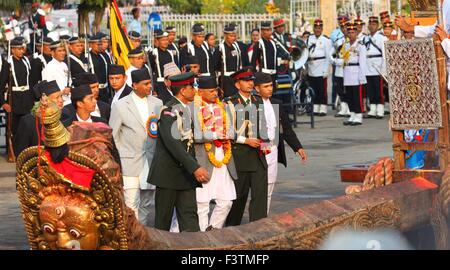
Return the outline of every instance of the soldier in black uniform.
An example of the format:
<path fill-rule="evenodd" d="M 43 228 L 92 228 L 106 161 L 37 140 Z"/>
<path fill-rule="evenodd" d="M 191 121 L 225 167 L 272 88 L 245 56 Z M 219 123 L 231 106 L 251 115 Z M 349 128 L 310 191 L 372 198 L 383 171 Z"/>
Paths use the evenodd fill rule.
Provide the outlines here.
<path fill-rule="evenodd" d="M 273 23 L 274 23 L 274 27 L 273 38 L 277 47 L 277 59 L 280 59 L 277 62 L 277 74 L 285 74 L 289 73 L 289 65 L 290 55 L 289 48 L 291 45 L 291 38 L 288 33 L 285 33 L 285 21 L 282 19 L 275 19 Z"/>
<path fill-rule="evenodd" d="M 172 26 L 168 26 L 167 28 L 166 26 L 166 31 L 169 35 L 169 43 L 168 50 L 170 50 L 171 51 L 173 56 L 174 56 L 175 62 L 180 69 L 181 69 L 180 60 L 180 50 L 175 42 L 176 34 L 176 28 Z"/>
<path fill-rule="evenodd" d="M 165 104 L 173 97 L 168 91 L 166 86 L 164 82 L 164 73 L 165 65 L 172 63 L 176 65 L 174 57 L 172 51 L 168 50 L 169 40 L 168 33 L 161 30 L 155 30 L 154 36 L 158 41 L 159 47 L 153 49 L 149 55 L 150 62 L 156 83 L 154 84 L 157 95 L 163 102 Z"/>
<path fill-rule="evenodd" d="M 181 52 L 181 64 L 182 66 L 186 65 L 187 61 L 187 56 L 190 55 L 196 56 L 198 58 L 200 65 L 200 71 L 199 76 L 214 76 L 215 72 L 212 60 L 212 55 L 205 41 L 205 35 L 204 26 L 198 23 L 194 24 L 191 30 L 192 36 L 192 40 Z"/>
<path fill-rule="evenodd" d="M 0 105 L 7 113 L 12 113 L 11 130 L 12 138 L 14 138 L 21 118 L 30 112 L 34 104 L 35 97 L 30 88 L 30 83 L 29 81 L 31 69 L 29 60 L 24 55 L 26 49 L 26 45 L 23 38 L 19 37 L 15 37 L 10 43 L 12 56 L 8 60 L 8 62 L 4 61 L 3 60 L 2 69 L 5 69 L 8 74 L 7 78 L 1 81 L 0 82 Z M 9 95 L 6 95 L 8 100 L 5 100 L 6 85 L 10 82 L 12 87 L 7 91 L 11 91 L 10 100 L 9 99 Z"/>
<path fill-rule="evenodd" d="M 19 136 L 14 137 L 14 151 L 17 156 L 24 150 L 27 148 L 38 145 L 40 139 L 43 146 L 43 137 L 40 137 L 37 130 L 41 130 L 42 126 L 40 118 L 38 116 L 38 127 L 36 127 L 36 117 L 33 113 L 29 113 L 21 118 L 18 128 L 21 131 Z M 62 93 L 57 85 L 56 81 L 46 82 L 48 81 L 41 81 L 34 86 L 33 91 L 36 98 L 39 99 L 44 93 L 50 101 L 56 103 L 59 109 L 63 109 L 63 102 Z"/>
<path fill-rule="evenodd" d="M 83 53 L 84 51 L 84 47 L 82 41 L 77 37 L 73 37 L 68 40 L 69 45 L 70 55 L 70 70 L 72 78 L 72 79 L 78 75 L 78 74 L 88 72 L 88 68 L 87 61 Z M 66 59 L 66 63 L 68 63 L 67 61 Z"/>
<path fill-rule="evenodd" d="M 114 64 L 114 60 L 110 49 L 110 36 L 102 33 L 102 49 L 103 49 L 102 53 L 107 61 L 109 65 Z"/>
<path fill-rule="evenodd" d="M 224 41 L 219 44 L 218 48 L 214 52 L 213 58 L 215 69 L 220 72 L 219 83 L 223 92 L 219 92 L 219 97 L 228 97 L 233 95 L 237 93 L 237 90 L 234 85 L 234 81 L 231 76 L 234 73 L 239 70 L 244 66 L 249 66 L 248 54 L 240 46 L 236 41 L 236 27 L 234 24 L 230 24 L 224 27 Z"/>
<path fill-rule="evenodd" d="M 131 42 L 132 48 L 139 48 L 137 47 L 141 46 L 141 36 L 138 32 L 134 31 L 130 31 L 128 34 L 129 38 Z"/>
<path fill-rule="evenodd" d="M 246 205 L 249 189 L 251 189 L 251 199 L 249 207 L 249 216 L 250 222 L 267 217 L 268 178 L 267 171 L 267 162 L 264 154 L 267 150 L 268 142 L 267 130 L 263 102 L 260 96 L 252 95 L 254 86 L 253 81 L 254 77 L 252 67 L 247 67 L 235 73 L 232 77 L 237 81 L 235 85 L 239 92 L 223 101 L 228 103 L 232 114 L 236 120 L 234 124 L 236 132 L 236 142 L 233 146 L 232 150 L 238 176 L 238 178 L 235 182 L 236 192 L 237 197 L 233 204 L 226 221 L 226 226 L 233 226 L 240 225 Z"/>
<path fill-rule="evenodd" d="M 101 41 L 102 37 L 102 33 L 97 33 L 89 39 L 91 50 L 89 56 L 89 65 L 91 69 L 90 72 L 96 74 L 99 84 L 99 100 L 100 100 L 106 103 L 110 100 L 111 96 L 108 90 L 107 86 L 108 62 L 106 58 L 102 54 L 103 49 L 102 48 L 102 43 Z"/>
<path fill-rule="evenodd" d="M 33 88 L 38 82 L 42 80 L 42 71 L 46 66 L 52 59 L 52 55 L 51 53 L 52 51 L 50 47 L 53 41 L 50 37 L 45 37 L 43 41 L 39 39 L 36 41 L 40 44 L 42 44 L 42 54 L 39 54 L 30 61 L 32 71 L 30 75 L 30 87 Z"/>
<path fill-rule="evenodd" d="M 272 34 L 271 22 L 261 22 L 261 39 L 256 44 L 253 48 L 253 53 L 251 63 L 252 67 L 258 67 L 258 70 L 271 75 L 274 87 L 274 93 L 276 93 L 276 82 L 277 54 L 277 50 L 275 42 L 271 40 Z"/>
<path fill-rule="evenodd" d="M 175 96 L 163 107 L 158 125 L 158 136 L 155 155 L 150 168 L 148 182 L 156 186 L 155 201 L 155 228 L 163 230 L 169 231 L 171 224 L 173 211 L 175 206 L 180 231 L 199 231 L 199 224 L 197 212 L 196 191 L 196 187 L 202 187 L 201 183 L 205 183 L 209 181 L 209 176 L 207 170 L 199 165 L 195 159 L 195 155 L 193 139 L 193 123 L 191 117 L 192 113 L 187 105 L 194 100 L 195 90 L 193 87 L 194 79 L 194 74 L 190 72 L 170 77 L 171 85 L 171 90 Z M 175 130 L 172 126 L 178 127 Z"/>

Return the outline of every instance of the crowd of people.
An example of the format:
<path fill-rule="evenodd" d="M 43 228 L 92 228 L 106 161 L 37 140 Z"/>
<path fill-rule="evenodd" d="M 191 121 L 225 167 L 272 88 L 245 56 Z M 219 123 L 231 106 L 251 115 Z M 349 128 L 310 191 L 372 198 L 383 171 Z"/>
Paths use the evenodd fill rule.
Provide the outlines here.
<path fill-rule="evenodd" d="M 121 165 L 126 205 L 133 210 L 141 223 L 149 225 L 153 206 L 155 215 L 154 226 L 159 229 L 174 231 L 204 231 L 241 224 L 249 193 L 251 197 L 249 205 L 249 221 L 255 221 L 268 215 L 279 163 L 286 165 L 285 141 L 304 163 L 308 158 L 292 126 L 288 114 L 282 105 L 287 100 L 278 100 L 271 97 L 277 90 L 277 76 L 302 68 L 307 75 L 307 80 L 315 92 L 313 113 L 319 116 L 327 115 L 328 100 L 327 89 L 329 70 L 333 72 L 333 91 L 340 100 L 340 108 L 335 117 L 348 117 L 343 125 L 360 126 L 363 118 L 384 118 L 387 84 L 384 78 L 385 68 L 384 41 L 398 38 L 387 12 L 382 12 L 379 17 L 373 16 L 368 19 L 368 34 L 363 34 L 363 21 L 358 18 L 352 21 L 346 16 L 339 17 L 339 27 L 328 37 L 323 34 L 323 22 L 319 19 L 314 20 L 313 33 L 304 33 L 301 39 L 295 39 L 285 31 L 285 22 L 281 19 L 262 23 L 259 29 L 251 30 L 252 42 L 248 44 L 238 41 L 236 25 L 228 23 L 223 30 L 223 39 L 216 47 L 202 24 L 196 22 L 191 29 L 191 41 L 181 37 L 176 43 L 177 29 L 171 25 L 154 32 L 155 43 L 147 52 L 143 48 L 138 26 L 133 24 L 133 30 L 128 32 L 132 48 L 128 54 L 129 68 L 119 65 L 110 50 L 111 42 L 109 35 L 100 32 L 90 35 L 61 36 L 59 41 L 43 36 L 35 43 L 37 54 L 31 56 L 23 38 L 17 37 L 10 41 L 10 56 L 0 59 L 0 105 L 10 116 L 11 142 L 14 156 L 18 156 L 26 148 L 40 144 L 41 119 L 33 112 L 34 103 L 44 95 L 57 104 L 62 112 L 61 122 L 68 128 L 74 121 L 107 124 L 112 130 L 115 160 Z M 293 46 L 299 48 L 307 60 L 304 66 L 292 65 L 291 56 Z M 412 38 L 411 31 L 404 30 L 403 38 Z M 210 202 L 214 202 L 214 209 L 210 215 Z"/>

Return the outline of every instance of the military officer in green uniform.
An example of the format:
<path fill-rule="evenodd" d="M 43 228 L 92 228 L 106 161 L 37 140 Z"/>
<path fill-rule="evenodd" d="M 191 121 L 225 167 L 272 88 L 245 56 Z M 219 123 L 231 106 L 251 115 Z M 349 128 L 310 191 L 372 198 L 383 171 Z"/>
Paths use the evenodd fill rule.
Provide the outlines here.
<path fill-rule="evenodd" d="M 269 145 L 268 140 L 265 116 L 263 102 L 260 96 L 252 94 L 254 86 L 253 79 L 255 78 L 251 67 L 246 67 L 232 74 L 238 93 L 224 100 L 230 107 L 236 132 L 235 137 L 235 143 L 232 148 L 233 156 L 235 161 L 238 178 L 235 182 L 236 192 L 237 197 L 233 204 L 226 221 L 226 226 L 231 226 L 240 225 L 247 201 L 249 190 L 251 190 L 251 199 L 249 207 L 249 218 L 250 222 L 267 217 L 267 203 L 268 189 L 267 164 L 265 156 Z"/>
<path fill-rule="evenodd" d="M 163 108 L 158 125 L 158 135 L 155 156 L 150 169 L 148 182 L 156 186 L 155 201 L 155 228 L 163 230 L 169 231 L 172 219 L 172 215 L 175 207 L 180 231 L 199 231 L 199 224 L 197 212 L 196 191 L 196 187 L 202 187 L 201 183 L 208 183 L 209 177 L 207 170 L 199 165 L 195 158 L 195 154 L 193 142 L 193 125 L 191 115 L 192 113 L 187 105 L 194 100 L 195 91 L 193 87 L 194 81 L 194 73 L 189 72 L 182 74 L 170 77 L 171 85 L 171 90 L 174 96 Z"/>

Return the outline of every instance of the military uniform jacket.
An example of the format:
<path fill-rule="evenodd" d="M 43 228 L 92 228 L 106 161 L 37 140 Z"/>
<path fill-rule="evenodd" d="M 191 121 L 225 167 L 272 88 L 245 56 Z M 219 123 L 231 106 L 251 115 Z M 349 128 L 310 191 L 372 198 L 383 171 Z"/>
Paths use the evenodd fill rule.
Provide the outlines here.
<path fill-rule="evenodd" d="M 367 53 L 366 55 L 367 59 L 366 63 L 367 65 L 367 72 L 366 76 L 376 76 L 380 75 L 379 71 L 384 72 L 385 68 L 385 53 L 384 42 L 388 40 L 384 35 L 382 35 L 377 31 L 373 36 L 369 35 L 366 35 L 363 40 L 363 44 L 365 45 Z"/>
<path fill-rule="evenodd" d="M 98 81 L 102 87 L 99 88 L 103 88 L 106 87 L 108 70 L 108 63 L 104 56 L 101 54 L 96 54 L 91 51 L 89 54 L 90 69 L 91 68 L 90 72 L 96 74 Z"/>
<path fill-rule="evenodd" d="M 276 74 L 277 58 L 277 50 L 276 45 L 274 41 L 261 38 L 255 45 L 253 48 L 253 52 L 252 56 L 251 65 L 255 67 L 259 64 L 259 70 L 265 73 L 272 74 Z"/>
<path fill-rule="evenodd" d="M 12 102 L 12 112 L 16 114 L 23 115 L 29 113 L 34 104 L 34 100 L 35 98 L 33 92 L 30 88 L 30 69 L 31 69 L 29 60 L 25 57 L 19 60 L 11 56 L 7 62 L 2 60 L 2 75 L 6 78 L 0 81 L 0 107 L 5 103 L 5 95 L 6 87 L 11 80 L 12 90 L 11 94 Z"/>
<path fill-rule="evenodd" d="M 79 58 L 73 54 L 70 54 L 70 70 L 72 78 L 72 79 L 78 75 L 78 74 L 86 72 L 89 72 L 87 65 L 87 60 L 86 60 L 84 55 L 82 53 Z M 66 64 L 68 64 L 67 58 L 66 60 Z"/>
<path fill-rule="evenodd" d="M 344 61 L 342 53 L 342 49 L 345 43 L 345 37 L 342 36 L 342 38 L 337 39 L 333 45 L 330 52 L 330 59 L 331 63 L 335 66 L 335 71 L 334 75 L 337 77 L 341 78 L 343 77 L 343 73 Z"/>
<path fill-rule="evenodd" d="M 248 56 L 245 50 L 241 50 L 241 48 L 237 42 L 230 45 L 223 41 L 219 44 L 218 48 L 214 52 L 213 58 L 215 69 L 216 71 L 220 71 L 221 75 L 230 76 L 235 72 L 239 70 L 244 66 L 248 66 Z"/>
<path fill-rule="evenodd" d="M 163 50 L 159 48 L 154 48 L 156 49 L 153 49 L 150 55 L 150 63 L 152 67 L 152 69 L 155 75 L 157 82 L 164 82 L 164 66 L 169 63 L 174 62 L 176 65 L 174 57 L 171 51 L 169 50 Z"/>
<path fill-rule="evenodd" d="M 180 132 L 177 128 L 177 121 L 178 117 L 182 118 L 183 126 L 183 130 L 188 131 L 193 129 L 193 125 L 188 106 L 184 107 L 174 96 L 166 105 L 162 111 L 158 125 L 158 135 L 155 156 L 150 168 L 148 183 L 152 184 L 158 187 L 162 188 L 178 190 L 185 190 L 194 189 L 202 186 L 195 178 L 193 174 L 200 166 L 195 159 L 195 150 L 193 145 L 188 147 L 188 140 L 183 140 Z"/>
<path fill-rule="evenodd" d="M 41 81 L 42 79 L 42 71 L 46 66 L 52 59 L 52 55 L 43 55 L 41 54 L 31 60 L 30 62 L 32 71 L 30 75 L 30 89 L 32 89 L 34 85 Z"/>
<path fill-rule="evenodd" d="M 356 41 L 351 45 L 349 41 L 345 43 L 345 50 L 350 52 L 350 56 L 348 62 L 344 67 L 344 86 L 356 86 L 368 83 L 367 82 L 366 75 L 366 47 L 357 41 Z"/>
<path fill-rule="evenodd" d="M 284 60 L 289 60 L 290 58 L 290 54 L 289 49 L 291 46 L 291 39 L 287 33 L 284 33 L 280 35 L 275 32 L 274 32 L 272 36 L 277 46 L 277 57 Z"/>
<path fill-rule="evenodd" d="M 215 75 L 215 71 L 213 66 L 212 55 L 211 51 L 210 51 L 206 42 L 199 47 L 193 44 L 195 43 L 191 42 L 187 44 L 187 45 L 182 51 L 181 59 L 182 59 L 181 64 L 186 66 L 187 62 L 187 55 L 190 55 L 197 56 L 200 66 L 200 74 L 204 76 L 211 76 Z"/>
<path fill-rule="evenodd" d="M 236 131 L 235 138 L 235 142 L 232 147 L 233 155 L 237 171 L 249 172 L 257 170 L 259 161 L 266 169 L 267 167 L 266 157 L 261 153 L 260 149 L 254 148 L 244 144 L 245 138 L 250 138 L 250 134 L 252 138 L 257 138 L 268 143 L 268 139 L 266 121 L 264 111 L 264 106 L 261 97 L 254 95 L 250 96 L 251 103 L 246 105 L 244 100 L 241 95 L 238 93 L 230 97 L 229 97 L 224 100 L 229 106 L 232 116 L 233 123 Z M 252 123 L 251 129 L 247 126 L 242 134 L 238 133 L 240 129 L 241 131 L 246 119 Z"/>
<path fill-rule="evenodd" d="M 308 75 L 312 77 L 327 77 L 330 63 L 330 59 L 331 47 L 332 47 L 330 39 L 329 39 L 323 35 L 317 37 L 314 35 L 310 35 L 307 41 L 308 55 Z"/>
<path fill-rule="evenodd" d="M 170 43 L 168 47 L 168 51 L 169 49 L 174 57 L 175 62 L 179 68 L 180 66 L 180 50 L 176 44 L 174 43 Z"/>

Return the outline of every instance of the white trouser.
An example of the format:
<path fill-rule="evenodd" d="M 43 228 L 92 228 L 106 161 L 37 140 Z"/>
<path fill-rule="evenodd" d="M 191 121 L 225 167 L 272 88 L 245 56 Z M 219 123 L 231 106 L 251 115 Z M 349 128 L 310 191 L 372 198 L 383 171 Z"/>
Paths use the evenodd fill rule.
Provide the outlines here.
<path fill-rule="evenodd" d="M 150 214 L 151 210 L 154 205 L 155 190 L 151 189 L 142 190 L 141 188 L 140 192 L 140 196 L 139 207 L 138 212 L 139 220 L 142 224 L 146 226 L 150 226 Z"/>
<path fill-rule="evenodd" d="M 137 219 L 138 218 L 139 219 L 138 211 L 140 202 L 140 186 L 139 177 L 135 177 L 123 176 L 124 190 L 124 197 L 126 206 L 130 207 L 135 213 Z"/>
<path fill-rule="evenodd" d="M 269 213 L 270 208 L 271 198 L 274 188 L 275 183 L 268 183 L 268 196 L 267 209 L 267 213 Z"/>
<path fill-rule="evenodd" d="M 274 186 L 275 183 L 277 179 L 278 167 L 278 149 L 276 145 L 272 146 L 271 151 L 270 153 L 266 155 L 266 159 L 268 166 L 268 196 L 267 213 L 269 213 L 270 208 L 271 196 L 273 192 Z"/>
<path fill-rule="evenodd" d="M 201 231 L 205 231 L 208 226 L 211 226 L 216 229 L 221 229 L 224 224 L 233 202 L 229 200 L 223 200 L 215 199 L 216 204 L 213 210 L 211 217 L 208 222 L 208 215 L 210 208 L 210 202 L 197 202 L 199 225 Z"/>
<path fill-rule="evenodd" d="M 181 232 L 179 231 L 179 227 L 176 215 L 176 208 L 174 207 L 172 219 L 170 230 L 170 232 L 177 233 Z"/>

